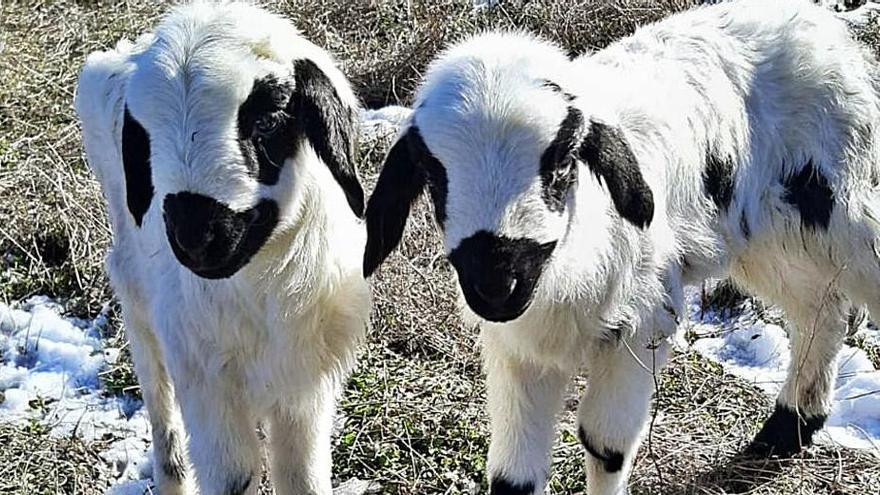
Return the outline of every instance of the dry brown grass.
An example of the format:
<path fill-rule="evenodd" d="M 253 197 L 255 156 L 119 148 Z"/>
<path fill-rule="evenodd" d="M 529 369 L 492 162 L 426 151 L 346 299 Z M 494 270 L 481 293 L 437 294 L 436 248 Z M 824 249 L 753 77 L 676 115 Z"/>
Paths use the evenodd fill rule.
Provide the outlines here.
<path fill-rule="evenodd" d="M 0 299 L 14 302 L 36 292 L 61 297 L 76 313 L 93 314 L 111 295 L 102 272 L 101 257 L 109 239 L 100 194 L 83 161 L 79 134 L 71 104 L 76 75 L 86 53 L 135 35 L 154 23 L 164 4 L 137 0 L 125 2 L 6 0 L 0 6 Z M 476 330 L 463 325 L 457 315 L 448 265 L 441 255 L 429 208 L 422 201 L 411 216 L 405 240 L 374 280 L 376 301 L 371 336 L 339 407 L 346 422 L 334 439 L 335 473 L 341 481 L 352 477 L 375 480 L 387 494 L 466 493 L 485 489 L 484 472 L 487 432 Z M 275 3 L 272 8 L 293 18 L 312 39 L 336 53 L 367 104 L 406 103 L 428 60 L 447 42 L 489 27 L 530 28 L 560 42 L 573 53 L 600 48 L 644 23 L 692 2 L 673 0 L 629 2 L 602 1 L 510 2 L 504 8 L 474 13 L 465 1 L 301 0 Z M 631 482 L 635 494 L 880 494 L 880 461 L 862 452 L 814 448 L 803 458 L 784 463 L 751 463 L 735 457 L 769 411 L 771 402 L 758 391 L 693 354 L 679 354 L 664 373 L 651 449 L 643 448 Z M 94 468 L 96 445 L 49 437 L 40 429 L 0 426 L 0 493 L 74 493 L 74 486 L 100 489 L 107 481 L 107 474 Z M 584 490 L 582 451 L 575 438 L 574 411 L 583 380 L 568 395 L 554 454 L 551 484 L 552 493 L 577 493 Z M 388 139 L 363 144 L 363 174 L 370 190 Z M 122 367 L 104 376 L 109 386 L 120 392 L 133 385 L 130 368 Z M 57 479 L 79 482 L 56 489 Z M 864 36 L 869 43 L 878 38 L 875 30 Z M 26 475 L 32 485 L 15 484 Z"/>
<path fill-rule="evenodd" d="M 75 438 L 57 438 L 50 435 L 45 428 L 35 422 L 19 425 L 0 424 L 0 494 L 19 494 L 40 495 L 63 494 L 101 494 L 108 486 L 107 469 L 101 467 L 105 464 L 95 453 L 97 445 L 88 445 Z"/>

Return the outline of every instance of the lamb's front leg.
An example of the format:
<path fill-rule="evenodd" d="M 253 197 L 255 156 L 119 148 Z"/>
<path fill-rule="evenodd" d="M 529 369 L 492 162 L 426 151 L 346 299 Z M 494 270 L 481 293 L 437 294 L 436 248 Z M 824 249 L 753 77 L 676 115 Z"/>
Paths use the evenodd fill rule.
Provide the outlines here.
<path fill-rule="evenodd" d="M 216 373 L 202 373 L 190 367 L 187 373 L 181 373 L 175 384 L 185 425 L 189 434 L 189 447 L 190 459 L 196 475 L 200 495 L 256 495 L 260 479 L 261 453 L 256 428 L 256 420 L 248 403 L 244 400 L 245 392 L 238 374 L 224 368 Z"/>
<path fill-rule="evenodd" d="M 666 339 L 655 339 L 637 334 L 631 338 L 625 338 L 619 342 L 600 343 L 591 354 L 589 364 L 588 387 L 579 407 L 579 437 L 587 452 L 587 468 L 588 494 L 593 495 L 619 495 L 627 493 L 626 487 L 629 470 L 640 440 L 640 436 L 648 416 L 654 384 L 652 369 L 658 372 L 667 359 L 669 343 Z"/>
<path fill-rule="evenodd" d="M 272 474 L 276 493 L 280 495 L 328 495 L 332 494 L 331 475 L 331 435 L 337 386 L 333 380 L 327 379 L 325 383 L 312 393 L 294 398 L 292 402 L 283 399 L 272 411 L 269 435 L 272 466 Z"/>
<path fill-rule="evenodd" d="M 562 404 L 562 397 L 569 374 L 553 367 L 547 367 L 524 361 L 508 354 L 497 344 L 487 338 L 485 348 L 485 368 L 487 375 L 488 407 L 491 423 L 491 440 L 488 458 L 488 472 L 492 495 L 524 495 L 543 494 L 548 471 L 550 449 L 553 441 L 556 416 Z"/>

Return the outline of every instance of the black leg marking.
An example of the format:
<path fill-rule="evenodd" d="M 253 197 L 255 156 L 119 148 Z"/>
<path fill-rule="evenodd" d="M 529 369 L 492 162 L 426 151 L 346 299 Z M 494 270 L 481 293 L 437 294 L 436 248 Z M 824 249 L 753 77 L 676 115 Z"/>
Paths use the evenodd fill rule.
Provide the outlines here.
<path fill-rule="evenodd" d="M 706 162 L 703 174 L 703 183 L 706 193 L 720 210 L 726 210 L 730 205 L 733 195 L 734 179 L 732 163 L 728 160 L 724 160 L 717 157 L 709 152 L 706 157 Z"/>
<path fill-rule="evenodd" d="M 822 415 L 806 418 L 800 417 L 797 412 L 785 405 L 777 404 L 773 413 L 768 419 L 753 441 L 747 449 L 747 453 L 758 456 L 766 457 L 773 455 L 785 458 L 800 452 L 802 446 L 811 446 L 813 434 L 822 428 L 827 416 Z"/>
<path fill-rule="evenodd" d="M 530 495 L 534 492 L 535 486 L 533 482 L 527 482 L 520 484 L 512 482 L 499 475 L 491 480 L 490 494 L 495 495 Z"/>
<path fill-rule="evenodd" d="M 164 459 L 161 466 L 163 471 L 167 478 L 180 482 L 186 477 L 186 470 L 182 447 L 179 441 L 178 434 L 174 431 L 169 431 L 165 439 L 164 445 L 159 448 L 164 448 Z"/>
<path fill-rule="evenodd" d="M 824 229 L 828 228 L 834 203 L 834 195 L 827 179 L 810 160 L 797 174 L 785 178 L 783 182 L 786 189 L 784 200 L 797 208 L 800 214 L 802 225 L 814 229 L 820 227 Z"/>
<path fill-rule="evenodd" d="M 587 437 L 585 432 L 582 427 L 579 427 L 578 434 L 580 441 L 589 454 L 601 461 L 606 472 L 612 473 L 620 471 L 622 469 L 624 457 L 622 453 L 606 447 L 600 452 L 596 447 L 594 447 Z"/>
<path fill-rule="evenodd" d="M 246 475 L 242 475 L 237 478 L 230 480 L 227 484 L 227 488 L 223 491 L 227 495 L 243 495 L 248 489 L 252 481 L 253 476 L 251 473 Z"/>

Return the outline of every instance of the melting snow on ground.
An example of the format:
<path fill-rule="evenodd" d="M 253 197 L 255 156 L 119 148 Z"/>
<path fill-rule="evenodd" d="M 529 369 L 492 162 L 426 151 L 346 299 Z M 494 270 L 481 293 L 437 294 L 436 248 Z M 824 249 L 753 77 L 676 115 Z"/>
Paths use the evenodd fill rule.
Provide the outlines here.
<path fill-rule="evenodd" d="M 688 293 L 691 321 L 689 329 L 697 338 L 692 347 L 703 356 L 720 363 L 726 371 L 757 386 L 770 396 L 775 397 L 782 388 L 790 362 L 790 344 L 786 331 L 777 325 L 761 321 L 749 315 L 726 319 L 710 311 L 701 314 L 699 292 L 694 289 Z M 845 345 L 838 358 L 838 377 L 834 389 L 833 408 L 824 428 L 816 439 L 819 443 L 840 445 L 852 448 L 871 449 L 880 454 L 880 374 L 863 350 Z M 873 345 L 880 345 L 880 330 L 870 329 L 865 324 L 858 330 L 862 337 Z"/>
<path fill-rule="evenodd" d="M 133 399 L 108 396 L 102 389 L 98 374 L 115 360 L 120 350 L 104 347 L 100 331 L 106 324 L 107 307 L 95 320 L 84 320 L 60 316 L 64 309 L 47 297 L 31 297 L 15 309 L 0 302 L 0 392 L 4 396 L 0 406 L 0 423 L 38 421 L 50 427 L 52 434 L 62 436 L 77 435 L 87 441 L 100 440 L 108 446 L 101 454 L 109 474 L 121 479 L 137 479 L 147 477 L 152 473 L 148 453 L 149 439 L 149 424 L 141 403 Z"/>

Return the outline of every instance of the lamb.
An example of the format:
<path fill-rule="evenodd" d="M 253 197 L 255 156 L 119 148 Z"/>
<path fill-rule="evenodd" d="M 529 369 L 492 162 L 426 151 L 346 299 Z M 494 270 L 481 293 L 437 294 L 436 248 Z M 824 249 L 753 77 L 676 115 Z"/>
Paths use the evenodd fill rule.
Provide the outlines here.
<path fill-rule="evenodd" d="M 75 106 L 81 120 L 88 162 L 99 180 L 108 205 L 113 241 L 105 265 L 122 306 L 125 326 L 152 427 L 155 485 L 163 495 L 190 493 L 196 483 L 201 494 L 256 494 L 261 474 L 261 447 L 255 427 L 264 420 L 268 426 L 271 470 L 277 494 L 331 494 L 331 430 L 336 396 L 355 359 L 355 351 L 367 328 L 370 305 L 368 285 L 359 272 L 365 237 L 363 217 L 364 196 L 354 165 L 358 101 L 331 56 L 302 37 L 288 21 L 250 5 L 197 3 L 173 9 L 153 33 L 88 57 L 80 77 Z"/>
<path fill-rule="evenodd" d="M 557 46 L 522 32 L 482 34 L 451 48 L 432 63 L 417 94 L 414 111 L 389 153 L 368 206 L 364 274 L 371 275 L 399 242 L 410 207 L 425 186 L 430 193 L 448 259 L 456 273 L 465 316 L 481 323 L 491 429 L 488 472 L 492 494 L 543 494 L 556 415 L 570 374 L 585 364 L 589 384 L 578 410 L 579 437 L 587 452 L 588 494 L 625 494 L 628 475 L 649 412 L 654 372 L 662 367 L 683 312 L 683 285 L 729 274 L 737 283 L 783 308 L 791 322 L 793 364 L 773 413 L 747 449 L 752 454 L 790 456 L 809 444 L 826 417 L 848 313 L 863 306 L 880 315 L 880 167 L 878 75 L 874 60 L 856 44 L 841 21 L 807 2 L 747 0 L 687 11 L 647 27 L 599 52 L 570 61 Z"/>

